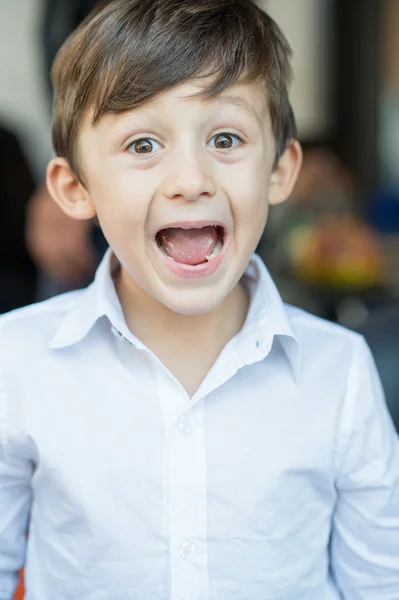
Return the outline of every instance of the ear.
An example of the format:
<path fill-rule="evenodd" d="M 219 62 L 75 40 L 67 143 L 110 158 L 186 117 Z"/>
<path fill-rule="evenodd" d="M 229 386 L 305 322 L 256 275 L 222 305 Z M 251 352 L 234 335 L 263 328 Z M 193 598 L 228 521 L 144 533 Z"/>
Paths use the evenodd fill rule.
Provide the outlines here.
<path fill-rule="evenodd" d="M 302 163 L 302 150 L 299 142 L 295 140 L 291 140 L 280 158 L 278 165 L 273 171 L 271 175 L 269 190 L 269 205 L 276 205 L 284 202 L 290 196 L 298 176 Z"/>
<path fill-rule="evenodd" d="M 47 170 L 47 174 L 46 181 L 49 192 L 53 199 L 67 215 L 75 219 L 82 220 L 91 219 L 97 214 L 88 192 L 72 170 L 67 160 L 61 157 L 56 157 L 50 161 Z"/>

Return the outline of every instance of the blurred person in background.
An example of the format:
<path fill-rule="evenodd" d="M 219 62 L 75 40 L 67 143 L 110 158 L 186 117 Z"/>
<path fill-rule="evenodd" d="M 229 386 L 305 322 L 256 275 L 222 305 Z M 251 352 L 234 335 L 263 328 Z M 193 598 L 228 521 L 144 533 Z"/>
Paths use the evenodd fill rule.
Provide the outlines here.
<path fill-rule="evenodd" d="M 33 194 L 28 205 L 26 227 L 26 242 L 32 257 L 42 274 L 38 294 L 39 300 L 50 296 L 87 285 L 93 277 L 96 268 L 105 251 L 107 245 L 100 229 L 91 222 L 74 220 L 64 214 L 61 210 L 51 199 L 45 183 L 42 183 Z M 49 75 L 52 63 L 59 48 L 69 35 L 94 8 L 104 6 L 109 0 L 46 0 L 44 4 L 42 35 L 43 50 L 50 98 L 52 93 Z"/>

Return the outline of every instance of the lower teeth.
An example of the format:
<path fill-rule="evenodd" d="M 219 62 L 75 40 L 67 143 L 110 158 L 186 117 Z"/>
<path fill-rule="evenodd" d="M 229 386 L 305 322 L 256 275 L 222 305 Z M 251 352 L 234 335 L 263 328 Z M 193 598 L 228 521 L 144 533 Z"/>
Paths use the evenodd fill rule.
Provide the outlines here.
<path fill-rule="evenodd" d="M 162 246 L 158 246 L 164 255 L 171 260 L 174 261 L 174 260 L 167 252 Z"/>
<path fill-rule="evenodd" d="M 222 242 L 218 241 L 215 246 L 212 252 L 213 253 L 211 253 L 205 257 L 207 261 L 209 261 L 218 256 L 220 253 L 223 247 L 223 246 Z"/>

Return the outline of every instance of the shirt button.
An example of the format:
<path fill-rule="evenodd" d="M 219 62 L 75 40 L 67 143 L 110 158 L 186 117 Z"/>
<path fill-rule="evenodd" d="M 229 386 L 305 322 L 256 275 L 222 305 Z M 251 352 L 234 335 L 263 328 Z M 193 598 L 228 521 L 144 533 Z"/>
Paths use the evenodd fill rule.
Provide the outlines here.
<path fill-rule="evenodd" d="M 179 552 L 179 556 L 183 559 L 187 561 L 191 560 L 193 557 L 195 553 L 196 547 L 193 543 L 186 541 L 180 545 Z"/>
<path fill-rule="evenodd" d="M 178 426 L 178 430 L 184 435 L 189 435 L 191 434 L 193 430 L 192 426 L 190 422 L 187 418 L 183 417 L 179 419 Z"/>
<path fill-rule="evenodd" d="M 116 327 L 112 326 L 111 329 L 111 330 L 115 337 L 126 342 L 130 345 L 132 345 L 132 342 L 125 337 Z"/>
<path fill-rule="evenodd" d="M 112 325 L 111 330 L 115 337 L 117 337 L 119 339 L 123 339 L 124 337 L 122 333 L 114 326 L 113 327 Z"/>

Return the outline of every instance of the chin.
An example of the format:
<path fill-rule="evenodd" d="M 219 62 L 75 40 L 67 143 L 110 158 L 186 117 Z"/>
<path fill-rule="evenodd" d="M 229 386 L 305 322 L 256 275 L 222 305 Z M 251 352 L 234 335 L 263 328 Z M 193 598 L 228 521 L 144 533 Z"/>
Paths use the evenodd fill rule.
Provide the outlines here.
<path fill-rule="evenodd" d="M 202 315 L 213 311 L 224 302 L 225 296 L 221 295 L 216 297 L 214 293 L 213 293 L 211 298 L 208 292 L 203 294 L 197 291 L 194 297 L 191 294 L 177 293 L 170 297 L 162 299 L 161 301 L 168 309 L 177 314 L 188 316 Z"/>

